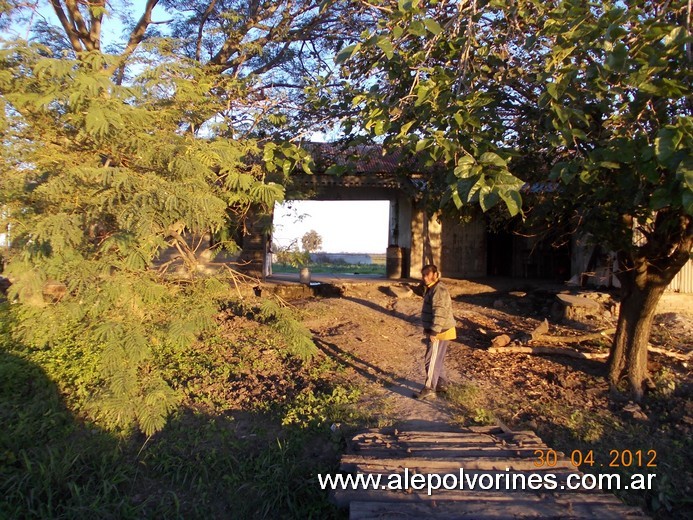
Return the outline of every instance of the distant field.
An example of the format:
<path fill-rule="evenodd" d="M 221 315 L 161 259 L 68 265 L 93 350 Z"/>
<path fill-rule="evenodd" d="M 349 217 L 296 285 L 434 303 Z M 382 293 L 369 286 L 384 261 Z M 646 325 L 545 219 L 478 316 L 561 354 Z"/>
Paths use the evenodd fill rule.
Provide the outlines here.
<path fill-rule="evenodd" d="M 386 261 L 386 253 L 329 253 L 319 252 L 317 253 L 310 253 L 310 261 L 315 264 L 331 264 L 336 265 L 340 264 L 353 265 L 367 265 L 371 264 L 376 265 L 385 265 Z"/>
<path fill-rule="evenodd" d="M 311 272 L 317 274 L 360 274 L 385 275 L 386 272 L 384 260 L 382 264 L 351 264 L 339 263 L 335 264 L 327 263 L 311 263 L 307 265 Z M 273 273 L 281 274 L 284 273 L 298 273 L 301 268 L 282 264 L 273 264 L 272 269 Z"/>

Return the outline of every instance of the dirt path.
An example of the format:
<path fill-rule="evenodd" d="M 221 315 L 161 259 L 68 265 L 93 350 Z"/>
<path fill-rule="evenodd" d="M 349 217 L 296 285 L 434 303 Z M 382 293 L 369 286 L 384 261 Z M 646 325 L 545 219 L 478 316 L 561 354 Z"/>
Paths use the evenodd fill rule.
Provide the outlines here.
<path fill-rule="evenodd" d="M 546 412 L 562 408 L 569 414 L 586 407 L 594 410 L 609 411 L 608 389 L 605 380 L 606 363 L 551 356 L 492 354 L 485 352 L 492 338 L 503 333 L 514 335 L 530 332 L 550 314 L 554 288 L 532 289 L 511 284 L 490 286 L 482 283 L 448 280 L 447 284 L 453 298 L 453 309 L 458 325 L 458 339 L 451 343 L 446 360 L 448 378 L 452 383 L 472 385 L 478 392 L 478 405 L 492 410 L 494 416 L 532 428 L 554 432 Z M 413 294 L 395 297 L 387 285 L 361 284 L 347 287 L 343 298 L 308 299 L 295 303 L 304 311 L 304 322 L 312 331 L 319 347 L 346 367 L 350 378 L 363 382 L 386 403 L 387 417 L 398 422 L 415 422 L 420 426 L 451 423 L 457 411 L 444 399 L 422 402 L 411 398 L 423 383 L 423 358 L 425 351 L 419 319 L 421 298 Z M 672 314 L 667 307 L 655 321 L 652 343 L 686 352 L 692 349 L 693 315 Z M 600 316 L 591 321 L 564 325 L 551 321 L 551 334 L 568 335 L 615 326 L 615 316 Z M 675 364 L 660 356 L 651 356 L 651 370 L 690 384 L 690 370 L 686 364 Z M 691 415 L 687 407 L 681 414 Z M 599 345 L 588 348 L 607 348 Z"/>
<path fill-rule="evenodd" d="M 457 321 L 458 339 L 451 343 L 446 360 L 450 382 L 472 387 L 476 393 L 469 407 L 515 426 L 533 429 L 540 435 L 556 436 L 563 433 L 588 439 L 600 436 L 604 428 L 598 423 L 613 413 L 605 379 L 606 363 L 553 356 L 491 354 L 486 350 L 492 338 L 500 334 L 516 335 L 529 333 L 548 316 L 551 334 L 562 335 L 580 334 L 615 326 L 615 316 L 607 313 L 581 323 L 562 324 L 550 319 L 552 303 L 555 299 L 554 287 L 523 287 L 520 280 L 493 285 L 463 280 L 445 280 L 453 298 L 453 310 Z M 425 350 L 419 319 L 422 299 L 414 294 L 394 296 L 388 284 L 371 283 L 344 286 L 344 298 L 305 299 L 294 303 L 303 311 L 303 321 L 312 331 L 319 348 L 346 367 L 348 377 L 365 384 L 374 394 L 385 401 L 386 419 L 398 422 L 418 422 L 421 426 L 454 421 L 460 410 L 444 399 L 420 402 L 411 397 L 423 384 L 423 358 Z M 688 429 L 692 410 L 685 390 L 691 383 L 691 372 L 687 364 L 675 362 L 659 355 L 650 355 L 650 369 L 660 384 L 685 389 L 681 400 L 668 400 L 666 413 L 683 421 L 674 427 Z M 651 341 L 656 345 L 682 352 L 693 351 L 693 316 L 663 311 L 656 318 Z M 580 409 L 602 416 L 594 420 L 590 417 L 582 418 Z M 596 350 L 609 348 L 606 343 L 580 347 Z M 652 409 L 656 416 L 662 410 Z"/>
<path fill-rule="evenodd" d="M 344 285 L 345 296 L 338 299 L 304 300 L 301 305 L 307 317 L 304 322 L 312 331 L 319 347 L 328 355 L 339 360 L 351 372 L 351 377 L 364 380 L 372 392 L 385 403 L 387 417 L 383 418 L 385 422 L 392 421 L 398 425 L 420 429 L 442 429 L 455 420 L 454 409 L 445 398 L 421 401 L 412 398 L 413 393 L 421 389 L 424 378 L 424 338 L 420 324 L 421 297 L 414 294 L 395 296 L 388 290 L 392 286 L 375 284 Z M 472 334 L 481 326 L 495 328 L 495 322 L 487 316 L 495 312 L 492 308 L 486 312 L 463 301 L 453 301 L 453 307 L 458 323 L 458 341 L 451 343 L 446 360 L 447 378 L 453 385 L 474 380 L 474 375 L 466 373 L 464 365 Z M 454 297 L 460 295 L 481 295 L 496 290 L 486 285 L 468 281 L 446 281 Z"/>
<path fill-rule="evenodd" d="M 412 394 L 421 389 L 423 381 L 423 368 L 425 348 L 421 328 L 418 323 L 420 300 L 416 298 L 394 299 L 377 290 L 369 292 L 361 291 L 356 295 L 337 300 L 330 299 L 306 302 L 305 311 L 311 317 L 303 321 L 312 331 L 320 349 L 347 367 L 350 377 L 363 378 L 374 395 L 385 402 L 388 416 L 395 419 L 397 423 L 422 429 L 438 427 L 449 423 L 452 417 L 449 405 L 444 399 L 420 401 L 412 398 Z M 452 381 L 458 380 L 457 375 L 451 372 Z"/>

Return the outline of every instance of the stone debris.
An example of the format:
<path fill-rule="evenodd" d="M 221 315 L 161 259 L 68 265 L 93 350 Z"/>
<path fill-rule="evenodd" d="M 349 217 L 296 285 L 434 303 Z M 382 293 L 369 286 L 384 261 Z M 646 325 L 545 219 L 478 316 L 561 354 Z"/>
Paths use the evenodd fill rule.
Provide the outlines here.
<path fill-rule="evenodd" d="M 625 407 L 624 405 L 623 411 L 630 415 L 634 419 L 638 420 L 647 421 L 649 417 L 643 412 L 641 408 L 638 404 L 633 402 L 629 402 Z"/>
<path fill-rule="evenodd" d="M 534 340 L 538 339 L 539 337 L 548 333 L 549 331 L 549 324 L 547 319 L 544 319 L 542 323 L 534 329 L 535 330 L 531 332 L 531 339 Z"/>
<path fill-rule="evenodd" d="M 410 298 L 415 295 L 414 291 L 408 286 L 404 285 L 390 285 L 385 288 L 385 292 L 390 296 L 397 298 Z"/>
<path fill-rule="evenodd" d="M 503 335 L 496 336 L 491 342 L 491 347 L 498 348 L 503 347 L 507 345 L 511 342 L 511 338 L 507 334 L 503 334 Z"/>
<path fill-rule="evenodd" d="M 577 296 L 569 294 L 559 293 L 556 297 L 552 310 L 553 317 L 559 319 L 578 320 L 589 317 L 596 317 L 602 314 L 602 306 L 596 300 L 582 296 Z"/>

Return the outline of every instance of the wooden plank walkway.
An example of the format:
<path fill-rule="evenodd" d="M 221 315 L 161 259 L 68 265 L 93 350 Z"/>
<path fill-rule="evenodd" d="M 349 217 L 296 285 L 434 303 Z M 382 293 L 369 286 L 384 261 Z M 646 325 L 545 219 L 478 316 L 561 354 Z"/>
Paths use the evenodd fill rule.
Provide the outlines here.
<path fill-rule="evenodd" d="M 550 450 L 532 431 L 512 431 L 499 427 L 471 427 L 457 430 L 431 431 L 366 430 L 352 437 L 341 460 L 341 473 L 380 477 L 381 489 L 334 490 L 332 500 L 341 507 L 349 507 L 350 520 L 394 520 L 427 518 L 436 519 L 496 519 L 519 518 L 603 519 L 647 518 L 639 508 L 624 505 L 612 494 L 584 489 L 576 490 L 561 489 L 570 474 L 579 473 L 560 451 L 553 467 L 537 467 L 535 450 Z M 439 488 L 428 495 L 426 486 L 420 489 L 388 489 L 387 482 L 412 482 L 412 476 L 419 474 L 419 483 L 441 480 L 452 486 L 454 474 L 457 484 L 462 478 L 465 482 L 464 490 Z M 556 489 L 532 491 L 528 486 L 523 490 L 519 484 L 523 480 L 527 483 L 531 473 L 536 480 L 549 473 L 555 475 Z M 516 481 L 518 489 L 503 491 L 489 485 L 490 479 L 503 483 Z M 474 490 L 467 489 L 471 480 L 477 483 Z M 482 482 L 487 490 L 477 489 Z"/>

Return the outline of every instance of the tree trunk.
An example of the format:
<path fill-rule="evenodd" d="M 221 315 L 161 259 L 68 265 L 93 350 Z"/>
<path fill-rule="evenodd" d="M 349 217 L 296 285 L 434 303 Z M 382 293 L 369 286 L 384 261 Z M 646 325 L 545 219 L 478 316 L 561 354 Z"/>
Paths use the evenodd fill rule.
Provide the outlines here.
<path fill-rule="evenodd" d="M 638 227 L 643 243 L 618 252 L 619 269 L 616 274 L 621 284 L 621 303 L 617 328 L 609 358 L 609 382 L 614 391 L 625 375 L 635 401 L 643 398 L 643 382 L 648 378 L 647 361 L 648 344 L 653 320 L 661 296 L 674 277 L 690 259 L 693 246 L 693 218 L 679 212 L 665 209 L 658 212 L 653 222 L 645 226 Z M 625 215 L 622 222 L 627 228 L 633 229 L 635 221 L 632 217 Z"/>
<path fill-rule="evenodd" d="M 640 400 L 643 395 L 643 383 L 649 376 L 647 368 L 648 345 L 653 319 L 660 299 L 666 287 L 661 285 L 650 282 L 639 288 L 633 280 L 622 286 L 622 297 L 617 328 L 609 358 L 609 379 L 614 389 L 625 375 L 635 399 Z"/>

